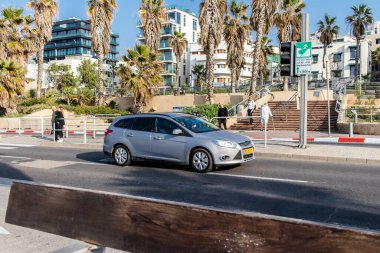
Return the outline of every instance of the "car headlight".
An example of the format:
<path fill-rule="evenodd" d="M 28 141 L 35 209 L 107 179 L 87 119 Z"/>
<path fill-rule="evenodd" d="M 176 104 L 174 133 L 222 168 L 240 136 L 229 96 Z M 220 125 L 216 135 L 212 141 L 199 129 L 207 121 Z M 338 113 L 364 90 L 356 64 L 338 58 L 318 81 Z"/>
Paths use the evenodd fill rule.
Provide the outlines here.
<path fill-rule="evenodd" d="M 237 143 L 230 141 L 217 140 L 216 142 L 215 140 L 216 145 L 223 147 L 231 148 L 235 148 L 237 147 Z"/>

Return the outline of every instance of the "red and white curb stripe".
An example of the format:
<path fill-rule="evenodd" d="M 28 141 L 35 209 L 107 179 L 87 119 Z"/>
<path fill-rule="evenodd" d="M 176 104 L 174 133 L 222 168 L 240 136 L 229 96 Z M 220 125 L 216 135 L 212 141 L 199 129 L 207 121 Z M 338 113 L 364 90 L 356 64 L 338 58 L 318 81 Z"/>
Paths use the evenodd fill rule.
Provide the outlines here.
<path fill-rule="evenodd" d="M 309 142 L 320 143 L 340 143 L 359 144 L 376 144 L 380 145 L 380 138 L 375 138 L 355 137 L 319 137 L 317 138 L 307 138 L 308 143 Z M 300 138 L 267 138 L 267 141 L 290 142 L 298 142 Z M 265 139 L 261 138 L 255 138 L 250 137 L 252 140 L 257 141 L 265 141 Z"/>
<path fill-rule="evenodd" d="M 42 134 L 42 132 L 41 131 L 27 130 L 20 130 L 22 131 L 16 130 L 0 130 L 0 133 L 11 134 L 19 134 L 21 131 L 21 134 Z M 73 131 L 72 130 L 68 131 L 69 136 L 70 135 L 82 135 L 85 133 L 82 131 Z M 106 131 L 96 131 L 95 134 L 98 135 L 104 135 L 104 132 Z M 86 134 L 89 135 L 93 135 L 94 133 L 94 131 L 86 131 Z M 43 134 L 48 135 L 52 133 L 50 132 L 52 131 L 48 130 L 43 132 L 45 133 Z M 63 133 L 66 134 L 66 132 L 67 131 L 63 130 Z"/>

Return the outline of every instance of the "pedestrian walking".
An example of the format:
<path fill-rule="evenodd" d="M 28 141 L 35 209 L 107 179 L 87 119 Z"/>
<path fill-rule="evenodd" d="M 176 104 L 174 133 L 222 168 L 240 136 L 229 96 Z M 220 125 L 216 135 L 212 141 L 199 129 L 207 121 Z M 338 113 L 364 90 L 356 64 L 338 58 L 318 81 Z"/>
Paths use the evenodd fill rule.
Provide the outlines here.
<path fill-rule="evenodd" d="M 252 118 L 255 108 L 256 110 L 256 105 L 254 100 L 253 99 L 251 95 L 248 99 L 248 103 L 247 105 L 248 109 L 247 113 L 248 111 L 248 117 L 252 117 L 249 119 L 251 126 L 253 123 L 253 118 Z"/>
<path fill-rule="evenodd" d="M 54 133 L 54 127 L 56 119 L 56 114 L 57 108 L 54 106 L 52 106 L 52 110 L 51 125 L 51 135 L 55 134 Z"/>
<path fill-rule="evenodd" d="M 63 130 L 65 123 L 63 112 L 63 108 L 61 105 L 56 112 L 55 125 L 55 141 L 60 142 L 64 141 L 63 140 Z"/>
<path fill-rule="evenodd" d="M 261 132 L 262 130 L 264 125 L 268 125 L 267 124 L 269 120 L 269 117 L 271 117 L 273 116 L 271 111 L 270 108 L 266 102 L 261 108 L 260 112 L 261 124 Z"/>
<path fill-rule="evenodd" d="M 228 109 L 224 106 L 226 105 L 219 104 L 218 114 L 218 118 L 219 128 L 222 128 L 222 124 L 224 126 L 224 130 L 227 130 L 227 123 L 226 125 L 227 119 L 225 118 L 221 118 L 224 117 L 228 117 Z"/>

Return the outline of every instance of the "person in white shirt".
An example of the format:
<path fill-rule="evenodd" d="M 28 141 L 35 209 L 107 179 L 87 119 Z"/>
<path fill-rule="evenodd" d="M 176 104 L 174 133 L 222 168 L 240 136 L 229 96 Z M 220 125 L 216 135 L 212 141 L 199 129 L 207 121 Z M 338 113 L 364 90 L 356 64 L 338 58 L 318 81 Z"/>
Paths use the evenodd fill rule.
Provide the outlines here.
<path fill-rule="evenodd" d="M 254 101 L 251 96 L 248 99 L 248 105 L 247 103 L 248 111 L 248 117 L 252 117 L 254 111 L 256 107 L 256 105 Z M 253 124 L 253 118 L 250 118 L 250 124 Z"/>
<path fill-rule="evenodd" d="M 266 125 L 270 119 L 268 118 L 273 116 L 271 111 L 267 103 L 265 103 L 261 108 L 260 114 L 261 122 L 261 131 L 263 128 L 264 124 Z"/>

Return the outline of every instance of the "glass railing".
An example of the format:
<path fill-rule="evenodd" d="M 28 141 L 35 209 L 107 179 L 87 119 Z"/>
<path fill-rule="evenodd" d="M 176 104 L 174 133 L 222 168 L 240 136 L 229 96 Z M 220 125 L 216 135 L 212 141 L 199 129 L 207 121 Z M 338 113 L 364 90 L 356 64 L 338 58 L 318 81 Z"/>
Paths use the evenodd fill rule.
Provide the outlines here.
<path fill-rule="evenodd" d="M 159 59 L 161 61 L 172 61 L 173 59 L 173 57 L 171 56 L 161 55 Z"/>
<path fill-rule="evenodd" d="M 90 38 L 91 38 L 91 34 L 90 33 L 82 32 L 75 32 L 73 33 L 65 34 L 53 35 L 53 39 L 62 38 L 70 37 L 75 36 L 84 36 Z"/>

